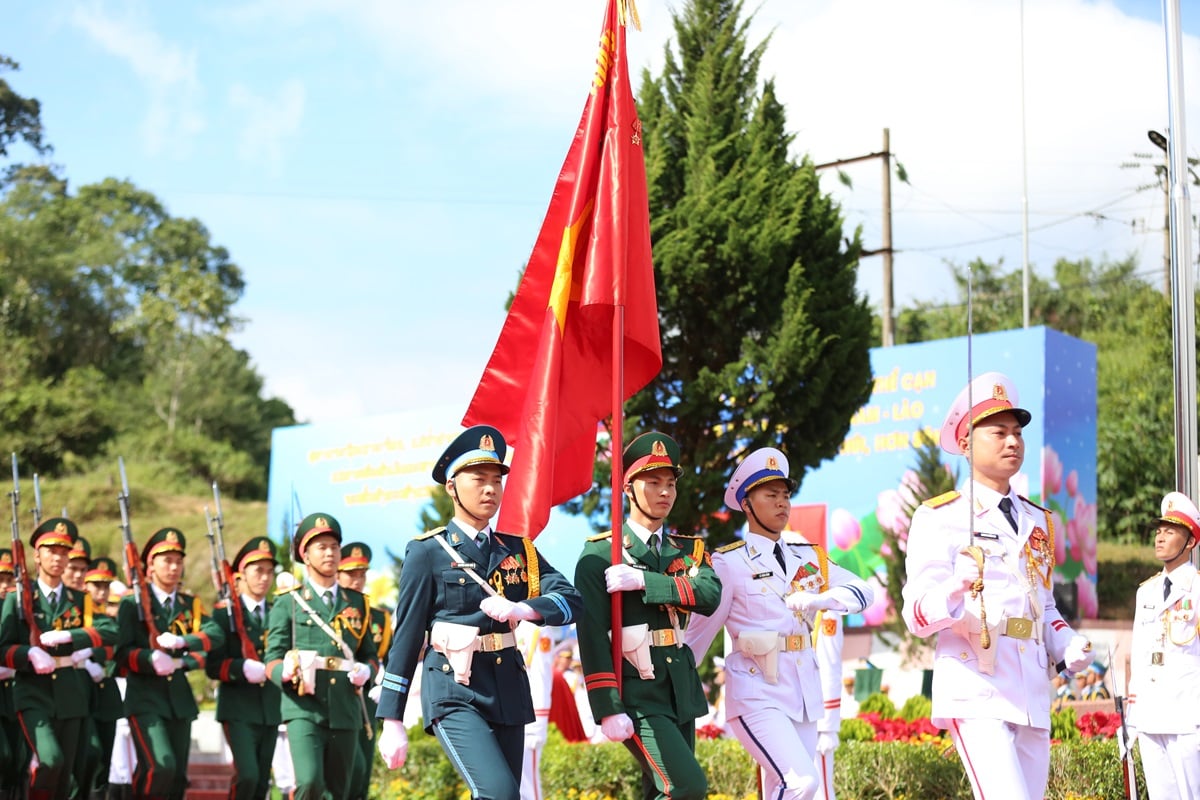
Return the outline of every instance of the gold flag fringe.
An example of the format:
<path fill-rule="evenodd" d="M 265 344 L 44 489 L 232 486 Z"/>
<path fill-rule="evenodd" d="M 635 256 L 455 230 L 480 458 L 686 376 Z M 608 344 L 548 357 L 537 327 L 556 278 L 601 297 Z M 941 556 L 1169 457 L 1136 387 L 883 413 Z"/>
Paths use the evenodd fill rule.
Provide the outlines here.
<path fill-rule="evenodd" d="M 619 23 L 626 27 L 631 20 L 638 32 L 642 30 L 640 19 L 636 7 L 635 0 L 617 0 L 618 7 Z"/>

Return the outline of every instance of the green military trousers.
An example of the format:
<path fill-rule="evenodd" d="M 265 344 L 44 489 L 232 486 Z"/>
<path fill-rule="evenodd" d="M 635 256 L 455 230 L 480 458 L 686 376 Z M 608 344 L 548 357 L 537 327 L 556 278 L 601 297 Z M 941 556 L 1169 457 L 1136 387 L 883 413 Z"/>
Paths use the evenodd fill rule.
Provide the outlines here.
<path fill-rule="evenodd" d="M 186 790 L 192 719 L 167 719 L 153 715 L 143 714 L 129 717 L 129 724 L 137 755 L 137 762 L 133 777 L 134 796 L 140 800 L 183 800 Z"/>
<path fill-rule="evenodd" d="M 324 800 L 326 790 L 336 800 L 348 800 L 351 778 L 355 771 L 356 760 L 362 756 L 358 746 L 359 729 L 331 729 L 324 725 L 305 719 L 294 719 L 287 722 L 287 733 L 295 777 L 293 800 Z"/>
<path fill-rule="evenodd" d="M 638 715 L 633 717 L 635 735 L 623 743 L 642 767 L 643 800 L 659 800 L 664 797 L 673 800 L 703 800 L 707 794 L 707 777 L 694 756 L 695 728 L 694 720 L 682 724 L 669 717 L 657 715 Z"/>
<path fill-rule="evenodd" d="M 71 795 L 81 743 L 80 739 L 84 718 L 59 719 L 40 709 L 17 712 L 20 726 L 30 749 L 38 762 L 30 777 L 29 800 L 55 800 Z"/>
<path fill-rule="evenodd" d="M 272 762 L 278 737 L 278 726 L 226 721 L 221 723 L 232 755 L 235 772 L 229 796 L 230 800 L 261 800 L 266 797 L 269 786 Z"/>

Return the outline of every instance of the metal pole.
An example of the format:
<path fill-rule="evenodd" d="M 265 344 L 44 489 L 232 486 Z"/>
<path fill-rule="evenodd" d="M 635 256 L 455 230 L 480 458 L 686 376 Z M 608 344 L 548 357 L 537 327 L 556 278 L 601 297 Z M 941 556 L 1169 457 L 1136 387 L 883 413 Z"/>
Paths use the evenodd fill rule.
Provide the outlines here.
<path fill-rule="evenodd" d="M 1168 178 L 1171 189 L 1170 199 L 1171 263 L 1173 322 L 1173 348 L 1175 364 L 1176 487 L 1194 500 L 1197 496 L 1195 300 L 1191 239 L 1192 235 L 1186 152 L 1186 142 L 1180 6 L 1179 0 L 1163 0 L 1166 45 L 1169 125 L 1168 130 Z M 1192 563 L 1200 563 L 1200 556 L 1193 550 Z"/>
<path fill-rule="evenodd" d="M 890 162 L 890 130 L 886 126 L 883 130 L 882 175 L 883 210 L 882 245 L 883 268 L 882 323 L 882 346 L 889 347 L 894 344 L 893 293 L 893 267 Z"/>
<path fill-rule="evenodd" d="M 1021 145 L 1022 167 L 1022 267 L 1023 328 L 1030 328 L 1030 296 L 1029 228 L 1026 127 L 1025 84 L 1024 12 L 1024 0 L 1020 4 L 1020 86 L 1021 108 Z"/>

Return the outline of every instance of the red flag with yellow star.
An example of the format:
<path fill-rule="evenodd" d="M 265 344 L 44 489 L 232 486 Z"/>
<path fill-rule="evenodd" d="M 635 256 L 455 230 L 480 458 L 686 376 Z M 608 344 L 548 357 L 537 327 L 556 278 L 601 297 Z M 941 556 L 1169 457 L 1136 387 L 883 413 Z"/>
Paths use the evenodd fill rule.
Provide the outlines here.
<path fill-rule="evenodd" d="M 514 448 L 498 528 L 533 538 L 545 527 L 551 508 L 589 490 L 592 485 L 598 422 L 614 413 L 614 381 L 623 377 L 622 399 L 627 399 L 651 381 L 661 368 L 662 361 L 652 261 L 642 131 L 630 86 L 625 45 L 625 0 L 609 0 L 590 94 L 554 190 L 545 220 L 494 350 L 463 420 L 463 425 L 490 424 L 499 429 Z"/>

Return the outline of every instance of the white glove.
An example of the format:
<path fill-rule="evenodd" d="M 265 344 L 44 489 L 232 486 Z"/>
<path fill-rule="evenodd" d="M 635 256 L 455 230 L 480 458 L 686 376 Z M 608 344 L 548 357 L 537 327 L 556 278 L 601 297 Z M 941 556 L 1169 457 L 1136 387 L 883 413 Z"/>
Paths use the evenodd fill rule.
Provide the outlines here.
<path fill-rule="evenodd" d="M 41 646 L 47 648 L 52 648 L 71 642 L 71 635 L 69 631 L 65 630 L 52 630 L 41 634 L 39 638 Z"/>
<path fill-rule="evenodd" d="M 11 668 L 5 667 L 0 667 L 0 680 L 7 680 L 12 678 L 15 674 L 16 670 Z"/>
<path fill-rule="evenodd" d="M 844 604 L 829 592 L 815 593 L 800 591 L 795 591 L 784 597 L 785 604 L 792 612 L 798 612 L 806 618 L 810 619 L 814 618 L 817 611 L 833 609 L 843 613 L 846 609 Z"/>
<path fill-rule="evenodd" d="M 243 677 L 248 683 L 257 684 L 261 684 L 265 682 L 266 677 L 265 666 L 262 662 L 256 660 L 248 659 L 243 662 Z"/>
<path fill-rule="evenodd" d="M 605 571 L 606 584 L 608 593 L 640 590 L 645 588 L 645 577 L 642 571 L 625 564 L 619 564 L 608 567 Z"/>
<path fill-rule="evenodd" d="M 37 674 L 48 674 L 54 672 L 56 668 L 55 659 L 39 646 L 31 646 L 28 651 L 28 657 L 30 664 Z"/>
<path fill-rule="evenodd" d="M 186 644 L 185 639 L 179 635 L 167 632 L 159 633 L 156 639 L 157 646 L 166 650 L 180 650 L 184 648 Z"/>
<path fill-rule="evenodd" d="M 1092 649 L 1090 641 L 1084 635 L 1076 634 L 1071 640 L 1064 652 L 1063 659 L 1066 670 L 1073 674 L 1080 672 L 1092 662 Z"/>
<path fill-rule="evenodd" d="M 818 754 L 827 756 L 833 754 L 836 750 L 839 744 L 839 734 L 836 732 L 818 732 L 816 749 Z"/>
<path fill-rule="evenodd" d="M 961 601 L 963 595 L 971 591 L 976 580 L 980 578 L 979 568 L 973 557 L 959 552 L 955 557 L 952 576 L 946 583 L 948 604 L 953 605 Z"/>
<path fill-rule="evenodd" d="M 291 658 L 285 658 L 283 661 L 283 667 L 281 673 L 281 682 L 285 684 L 291 682 L 295 675 L 295 661 Z"/>
<path fill-rule="evenodd" d="M 499 595 L 485 597 L 480 606 L 481 611 L 491 618 L 501 622 L 509 622 L 514 620 L 541 621 L 541 616 L 526 603 L 522 602 L 514 603 Z"/>
<path fill-rule="evenodd" d="M 371 671 L 369 665 L 362 663 L 356 663 L 354 667 L 349 671 L 348 676 L 351 683 L 357 687 L 361 687 L 367 683 L 371 675 Z"/>
<path fill-rule="evenodd" d="M 1124 761 L 1130 754 L 1137 737 L 1137 731 L 1134 727 L 1126 725 L 1127 738 L 1119 727 L 1115 736 L 1117 743 L 1119 756 L 1119 760 Z"/>
<path fill-rule="evenodd" d="M 614 742 L 624 741 L 632 737 L 634 733 L 634 727 L 631 719 L 625 712 L 604 717 L 601 723 L 601 730 L 607 739 Z"/>
<path fill-rule="evenodd" d="M 376 683 L 367 693 L 368 698 L 373 702 L 377 704 L 380 702 L 382 688 L 381 684 Z"/>
<path fill-rule="evenodd" d="M 172 674 L 175 668 L 172 657 L 167 653 L 161 650 L 154 650 L 151 656 L 151 660 L 153 668 L 157 675 L 164 676 Z"/>
<path fill-rule="evenodd" d="M 408 738 L 402 720 L 394 719 L 384 719 L 378 745 L 379 751 L 388 769 L 396 769 L 403 766 L 406 759 L 408 747 Z"/>
<path fill-rule="evenodd" d="M 100 665 L 90 660 L 85 660 L 83 663 L 84 668 L 95 683 L 99 683 L 105 679 L 105 675 L 104 668 Z"/>
<path fill-rule="evenodd" d="M 93 653 L 93 649 L 89 647 L 79 650 L 73 651 L 70 656 L 73 664 L 77 665 L 89 659 Z"/>

